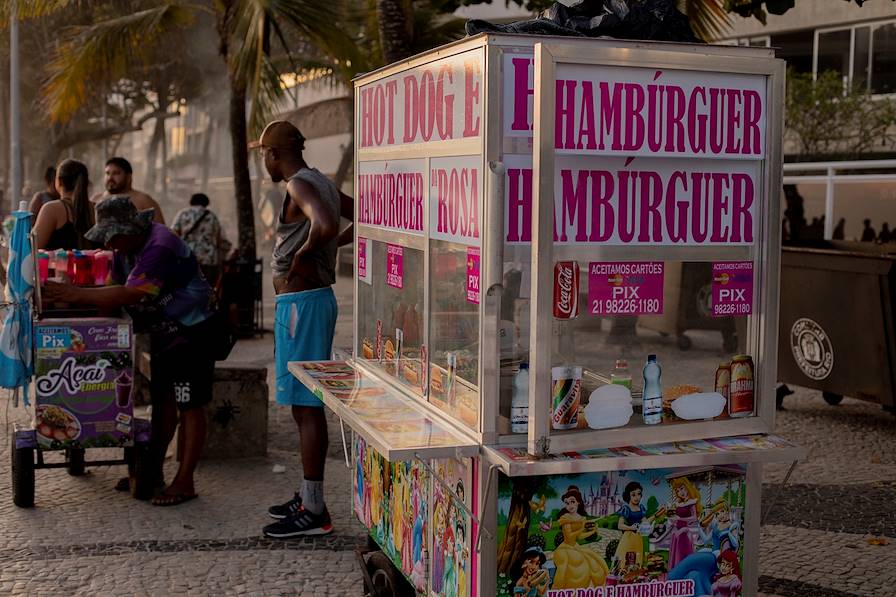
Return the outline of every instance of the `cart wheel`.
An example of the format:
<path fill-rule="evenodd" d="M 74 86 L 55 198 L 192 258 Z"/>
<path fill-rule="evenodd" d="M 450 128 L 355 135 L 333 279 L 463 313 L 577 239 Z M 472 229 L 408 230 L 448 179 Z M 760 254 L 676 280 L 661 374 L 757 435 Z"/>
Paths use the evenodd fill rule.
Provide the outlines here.
<path fill-rule="evenodd" d="M 396 568 L 388 557 L 381 550 L 371 553 L 367 561 L 367 568 L 373 585 L 372 589 L 374 597 L 416 597 L 416 591 Z"/>
<path fill-rule="evenodd" d="M 34 448 L 17 448 L 14 435 L 11 448 L 12 461 L 11 465 L 12 479 L 13 501 L 16 506 L 24 508 L 34 507 L 35 485 L 35 473 Z"/>
<path fill-rule="evenodd" d="M 822 394 L 823 398 L 827 404 L 834 406 L 839 405 L 843 399 L 842 395 L 830 392 L 823 392 Z"/>
<path fill-rule="evenodd" d="M 66 450 L 66 458 L 68 465 L 67 470 L 69 475 L 74 476 L 81 476 L 85 475 L 85 449 L 81 448 L 70 448 Z"/>
<path fill-rule="evenodd" d="M 153 494 L 155 477 L 151 460 L 151 454 L 148 447 L 140 446 L 134 446 L 131 450 L 133 472 L 129 476 L 131 494 L 133 498 L 140 500 L 147 500 L 151 498 Z"/>
<path fill-rule="evenodd" d="M 683 334 L 677 336 L 677 345 L 680 350 L 685 351 L 689 350 L 692 345 L 692 340 L 687 336 Z"/>
<path fill-rule="evenodd" d="M 732 353 L 736 351 L 738 347 L 738 338 L 736 334 L 732 333 L 723 334 L 723 350 L 727 353 Z"/>

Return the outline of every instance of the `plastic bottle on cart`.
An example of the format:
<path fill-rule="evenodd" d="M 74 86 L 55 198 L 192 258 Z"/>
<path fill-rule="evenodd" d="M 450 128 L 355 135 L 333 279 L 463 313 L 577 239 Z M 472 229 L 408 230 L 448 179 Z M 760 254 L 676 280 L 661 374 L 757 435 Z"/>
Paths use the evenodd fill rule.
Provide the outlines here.
<path fill-rule="evenodd" d="M 514 378 L 513 383 L 513 391 L 511 405 L 511 431 L 514 433 L 527 433 L 528 429 L 529 393 L 529 368 L 528 363 L 522 362 L 517 373 Z"/>
<path fill-rule="evenodd" d="M 632 391 L 633 381 L 629 370 L 628 361 L 621 359 L 615 361 L 615 366 L 610 376 L 611 380 L 611 384 L 622 385 Z"/>
<path fill-rule="evenodd" d="M 656 354 L 649 355 L 643 371 L 644 384 L 643 391 L 643 402 L 642 411 L 644 424 L 649 425 L 658 424 L 662 422 L 662 401 L 661 368 L 657 361 Z"/>

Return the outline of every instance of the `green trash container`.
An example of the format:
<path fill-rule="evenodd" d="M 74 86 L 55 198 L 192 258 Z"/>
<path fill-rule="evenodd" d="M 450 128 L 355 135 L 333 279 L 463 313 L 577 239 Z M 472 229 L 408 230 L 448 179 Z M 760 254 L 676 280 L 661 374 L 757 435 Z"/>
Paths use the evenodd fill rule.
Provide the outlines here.
<path fill-rule="evenodd" d="M 893 413 L 896 402 L 896 331 L 894 327 L 894 299 L 896 295 L 896 246 L 840 241 L 817 241 L 808 245 L 782 247 L 778 352 L 778 378 L 780 382 L 820 390 L 829 404 L 837 404 L 845 396 L 878 403 Z"/>

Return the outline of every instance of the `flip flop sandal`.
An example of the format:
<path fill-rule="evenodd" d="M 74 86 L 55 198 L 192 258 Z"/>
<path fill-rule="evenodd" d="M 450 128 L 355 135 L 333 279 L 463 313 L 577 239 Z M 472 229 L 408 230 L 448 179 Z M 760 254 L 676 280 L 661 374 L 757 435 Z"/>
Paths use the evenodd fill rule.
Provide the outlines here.
<path fill-rule="evenodd" d="M 199 496 L 196 494 L 173 494 L 160 493 L 156 497 L 152 498 L 151 503 L 154 506 L 166 507 L 179 505 L 192 500 Z"/>

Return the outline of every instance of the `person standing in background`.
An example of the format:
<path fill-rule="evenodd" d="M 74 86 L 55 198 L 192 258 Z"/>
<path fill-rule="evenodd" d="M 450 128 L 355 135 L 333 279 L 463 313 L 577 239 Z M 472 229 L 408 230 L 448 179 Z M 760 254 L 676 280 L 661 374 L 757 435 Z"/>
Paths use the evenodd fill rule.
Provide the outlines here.
<path fill-rule="evenodd" d="M 29 205 L 29 210 L 36 219 L 41 208 L 52 201 L 58 200 L 60 196 L 55 187 L 56 171 L 55 167 L 51 166 L 46 169 L 44 177 L 46 185 L 45 190 L 37 192 L 33 195 Z"/>
<path fill-rule="evenodd" d="M 209 199 L 204 193 L 197 193 L 192 195 L 189 202 L 191 206 L 181 210 L 176 216 L 173 224 L 172 229 L 185 243 L 193 252 L 206 279 L 213 287 L 217 284 L 221 271 L 221 266 L 232 244 L 223 236 L 219 219 L 208 207 Z"/>
<path fill-rule="evenodd" d="M 863 222 L 863 230 L 861 238 L 861 242 L 874 242 L 876 238 L 876 233 L 874 229 L 871 225 L 871 220 L 866 218 Z"/>
<path fill-rule="evenodd" d="M 132 187 L 133 169 L 129 161 L 122 157 L 112 157 L 107 160 L 104 171 L 105 181 L 105 192 L 96 194 L 90 200 L 95 204 L 111 196 L 128 195 L 138 211 L 144 211 L 150 209 L 154 209 L 154 221 L 161 224 L 165 224 L 164 218 L 160 205 L 149 195 Z"/>
<path fill-rule="evenodd" d="M 331 287 L 336 281 L 336 257 L 338 245 L 350 242 L 352 226 L 339 232 L 340 215 L 353 220 L 353 200 L 339 191 L 335 184 L 304 160 L 305 138 L 295 126 L 286 121 L 274 121 L 266 126 L 259 140 L 249 146 L 261 150 L 265 165 L 273 183 L 286 182 L 286 192 L 279 211 L 276 240 L 272 258 L 273 283 L 276 295 L 275 336 L 276 398 L 278 404 L 290 406 L 298 430 L 304 480 L 292 500 L 269 507 L 268 514 L 279 522 L 265 526 L 263 532 L 267 537 L 284 538 L 305 535 L 323 535 L 331 533 L 333 528 L 324 500 L 324 471 L 328 440 L 327 423 L 321 400 L 292 376 L 286 367 L 289 361 L 330 359 L 337 313 L 337 303 Z"/>
<path fill-rule="evenodd" d="M 59 164 L 56 174 L 56 189 L 60 196 L 58 200 L 51 201 L 40 209 L 34 226 L 37 248 L 50 250 L 59 249 L 86 249 L 93 248 L 93 244 L 84 236 L 95 223 L 94 207 L 88 199 L 89 180 L 87 167 L 77 160 L 67 159 Z"/>

